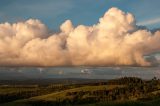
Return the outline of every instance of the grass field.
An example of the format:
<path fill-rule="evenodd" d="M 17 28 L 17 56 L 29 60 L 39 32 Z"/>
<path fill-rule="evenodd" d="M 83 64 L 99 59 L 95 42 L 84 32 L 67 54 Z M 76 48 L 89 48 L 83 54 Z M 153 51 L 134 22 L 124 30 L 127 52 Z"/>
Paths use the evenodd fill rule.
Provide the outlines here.
<path fill-rule="evenodd" d="M 0 95 L 3 94 L 8 94 L 20 92 L 26 92 L 38 90 L 40 89 L 36 87 L 0 87 Z"/>

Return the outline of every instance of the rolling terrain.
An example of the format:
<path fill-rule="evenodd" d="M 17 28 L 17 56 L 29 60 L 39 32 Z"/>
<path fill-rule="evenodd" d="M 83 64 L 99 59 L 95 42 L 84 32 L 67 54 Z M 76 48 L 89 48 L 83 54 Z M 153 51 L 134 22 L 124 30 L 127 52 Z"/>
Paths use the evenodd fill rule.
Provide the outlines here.
<path fill-rule="evenodd" d="M 65 105 L 70 106 L 70 105 L 77 106 L 158 106 L 160 102 L 160 80 L 155 78 L 151 80 L 143 80 L 139 78 L 133 77 L 125 77 L 121 78 L 112 80 L 95 82 L 96 83 L 80 83 L 76 84 L 66 83 L 56 84 L 40 85 L 1 85 L 0 90 L 0 101 L 2 106 L 67 106 Z"/>

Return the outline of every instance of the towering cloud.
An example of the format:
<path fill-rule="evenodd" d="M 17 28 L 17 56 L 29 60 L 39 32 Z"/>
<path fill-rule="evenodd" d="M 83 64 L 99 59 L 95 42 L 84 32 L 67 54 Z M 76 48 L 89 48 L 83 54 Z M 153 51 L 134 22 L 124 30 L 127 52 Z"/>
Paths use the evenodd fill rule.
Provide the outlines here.
<path fill-rule="evenodd" d="M 137 26 L 133 15 L 129 13 L 125 13 L 117 8 L 111 8 L 105 13 L 103 17 L 99 19 L 99 23 L 92 26 L 88 26 L 80 25 L 76 27 L 73 26 L 71 21 L 69 19 L 60 26 L 60 32 L 51 34 L 47 27 L 42 23 L 38 20 L 31 19 L 24 22 L 20 22 L 12 24 L 6 23 L 0 24 L 0 66 L 64 66 L 69 65 L 73 66 L 78 65 L 105 66 L 126 65 L 149 66 L 154 64 L 143 56 L 149 56 L 149 55 L 160 50 L 160 31 L 152 32 L 146 29 L 141 29 Z"/>

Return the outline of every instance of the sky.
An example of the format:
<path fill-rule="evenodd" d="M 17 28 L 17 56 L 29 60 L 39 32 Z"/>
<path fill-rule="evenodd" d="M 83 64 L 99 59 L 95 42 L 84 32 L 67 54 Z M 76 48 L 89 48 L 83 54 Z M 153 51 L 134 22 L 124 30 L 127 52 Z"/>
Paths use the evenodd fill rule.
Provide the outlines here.
<path fill-rule="evenodd" d="M 160 13 L 160 0 L 0 0 L 0 75 L 4 76 L 5 79 L 10 77 L 6 75 L 20 75 L 20 76 L 33 74 L 33 77 L 37 75 L 46 77 L 50 76 L 73 77 L 73 76 L 87 78 L 108 78 L 119 77 L 119 75 L 127 75 L 129 76 L 134 75 L 147 78 L 157 75 L 160 77 L 160 72 L 159 68 L 160 64 Z M 3 67 L 8 67 L 8 71 L 4 72 Z M 86 68 L 80 66 L 96 66 L 94 67 Z M 35 66 L 37 70 L 34 74 L 31 70 L 35 70 Z M 122 66 L 130 66 L 130 68 L 120 67 Z M 17 68 L 10 68 L 10 66 L 14 66 Z M 23 69 L 16 69 L 20 66 Z M 37 68 L 39 67 L 49 67 L 47 68 Z M 14 72 L 10 74 L 10 69 Z M 69 67 L 71 66 L 79 66 L 77 67 Z M 106 66 L 104 68 L 99 66 Z M 146 26 L 144 27 L 138 27 L 140 26 Z M 99 69 L 94 68 L 99 67 Z M 25 70 L 30 70 L 29 72 Z M 139 66 L 141 67 L 134 67 Z"/>
<path fill-rule="evenodd" d="M 47 67 L 52 66 L 144 66 L 158 66 L 160 63 L 160 14 L 159 8 L 160 1 L 156 0 L 86 0 L 34 0 L 30 1 L 24 0 L 1 0 L 0 7 L 0 66 L 42 66 Z"/>
<path fill-rule="evenodd" d="M 80 24 L 87 25 L 92 25 L 98 22 L 99 18 L 103 16 L 103 15 L 108 9 L 112 7 L 116 7 L 126 12 L 131 12 L 135 17 L 138 25 L 144 25 L 151 29 L 158 28 L 160 27 L 160 9 L 159 4 L 160 6 L 160 0 L 1 0 L 0 3 L 0 23 L 6 22 L 14 22 L 26 20 L 32 18 L 41 20 L 44 23 L 51 29 L 54 30 L 59 30 L 59 27 L 61 23 L 68 19 L 72 20 L 73 24 L 76 26 Z"/>

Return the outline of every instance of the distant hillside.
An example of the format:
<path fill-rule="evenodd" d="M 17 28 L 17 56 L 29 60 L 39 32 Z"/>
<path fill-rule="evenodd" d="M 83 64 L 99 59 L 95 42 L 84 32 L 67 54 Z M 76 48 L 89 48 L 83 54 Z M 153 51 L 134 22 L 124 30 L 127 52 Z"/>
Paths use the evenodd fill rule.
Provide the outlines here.
<path fill-rule="evenodd" d="M 64 106 L 68 105 L 79 106 L 119 106 L 159 106 L 160 100 L 160 80 L 155 78 L 151 80 L 143 80 L 139 78 L 133 77 L 123 77 L 123 78 L 106 81 L 99 81 L 94 83 L 74 84 L 67 85 L 65 84 L 52 84 L 43 86 L 37 85 L 28 85 L 24 86 L 26 85 L 19 86 L 21 85 L 3 86 L 1 84 L 0 94 L 1 102 L 3 106 Z M 2 100 L 3 97 L 3 102 Z"/>

